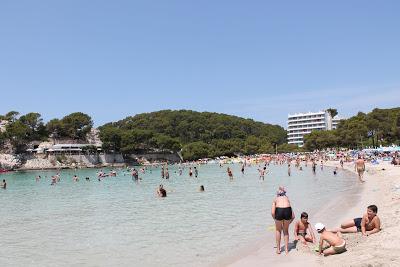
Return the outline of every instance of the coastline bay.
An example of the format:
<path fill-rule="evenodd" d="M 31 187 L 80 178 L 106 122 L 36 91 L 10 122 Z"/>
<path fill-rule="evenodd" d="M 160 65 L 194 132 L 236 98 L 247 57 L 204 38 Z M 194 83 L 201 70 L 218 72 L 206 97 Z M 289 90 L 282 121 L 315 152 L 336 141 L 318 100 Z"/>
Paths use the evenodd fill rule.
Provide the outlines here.
<path fill-rule="evenodd" d="M 1 175 L 8 180 L 8 189 L 0 195 L 2 203 L 9 203 L 1 210 L 0 233 L 4 236 L 0 263 L 7 266 L 12 258 L 15 265 L 48 266 L 57 261 L 62 266 L 78 264 L 85 266 L 108 266 L 123 265 L 160 266 L 164 265 L 185 266 L 208 266 L 273 234 L 268 228 L 273 222 L 270 216 L 270 205 L 278 185 L 285 185 L 297 216 L 306 209 L 311 215 L 318 211 L 320 203 L 326 202 L 339 192 L 346 194 L 353 190 L 354 178 L 343 172 L 334 177 L 331 168 L 326 167 L 313 176 L 310 166 L 302 171 L 294 170 L 288 178 L 285 166 L 270 165 L 264 181 L 259 179 L 256 165 L 246 168 L 244 176 L 240 172 L 240 164 L 224 165 L 221 169 L 217 164 L 199 165 L 199 178 L 189 178 L 187 167 L 179 177 L 177 166 L 169 166 L 171 177 L 168 181 L 160 179 L 160 168 L 154 168 L 141 175 L 142 179 L 137 185 L 126 170 L 117 170 L 117 176 L 107 178 L 99 182 L 96 177 L 96 169 L 66 170 L 61 171 L 61 183 L 51 187 L 49 178 L 55 171 L 18 172 Z M 168 193 L 168 197 L 164 199 L 156 198 L 155 189 L 162 182 Z M 226 166 L 233 168 L 234 178 L 231 182 L 226 173 Z M 72 177 L 76 173 L 80 178 L 80 182 L 73 182 Z M 205 185 L 205 193 L 197 192 L 200 185 Z M 35 182 L 35 175 L 42 175 L 43 180 Z M 91 178 L 90 182 L 84 180 L 87 175 Z M 16 253 L 27 257 L 16 257 Z"/>

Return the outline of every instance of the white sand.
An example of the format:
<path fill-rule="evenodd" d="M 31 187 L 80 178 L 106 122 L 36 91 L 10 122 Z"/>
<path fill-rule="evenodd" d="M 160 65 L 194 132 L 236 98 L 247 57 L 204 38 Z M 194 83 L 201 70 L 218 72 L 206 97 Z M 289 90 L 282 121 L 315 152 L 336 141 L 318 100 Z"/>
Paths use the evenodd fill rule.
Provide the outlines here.
<path fill-rule="evenodd" d="M 400 266 L 400 167 L 391 166 L 387 163 L 382 163 L 378 165 L 373 165 L 367 164 L 367 171 L 364 178 L 367 182 L 359 186 L 360 197 L 355 198 L 355 202 L 351 203 L 340 201 L 333 202 L 329 208 L 337 210 L 337 214 L 336 218 L 328 218 L 319 214 L 320 218 L 312 218 L 312 224 L 317 219 L 326 224 L 327 228 L 338 227 L 340 222 L 357 217 L 361 217 L 366 211 L 367 206 L 373 204 L 378 205 L 378 215 L 381 219 L 382 231 L 367 237 L 363 237 L 360 233 L 343 235 L 347 243 L 347 252 L 337 255 L 327 257 L 319 256 L 315 253 L 311 252 L 298 244 L 298 250 L 294 249 L 290 251 L 289 255 L 282 254 L 277 256 L 274 250 L 269 243 L 264 245 L 247 255 L 228 265 L 234 267 L 253 266 L 251 267 L 264 266 L 348 266 Z M 351 163 L 345 163 L 345 169 L 354 171 L 354 165 Z M 335 166 L 339 166 L 339 162 L 330 162 L 326 165 Z M 290 238 L 293 239 L 291 227 Z"/>

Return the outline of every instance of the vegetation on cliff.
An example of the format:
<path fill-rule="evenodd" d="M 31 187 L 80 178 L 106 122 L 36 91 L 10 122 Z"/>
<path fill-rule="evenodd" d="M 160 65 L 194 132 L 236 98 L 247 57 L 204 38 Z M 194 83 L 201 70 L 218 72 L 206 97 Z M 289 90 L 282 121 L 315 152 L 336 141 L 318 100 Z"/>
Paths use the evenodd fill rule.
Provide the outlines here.
<path fill-rule="evenodd" d="M 46 124 L 44 124 L 41 114 L 33 112 L 20 116 L 19 112 L 11 111 L 4 115 L 0 115 L 0 120 L 8 122 L 5 125 L 5 131 L 0 133 L 0 149 L 4 147 L 7 143 L 10 144 L 14 153 L 18 153 L 25 152 L 28 143 L 34 141 L 45 141 L 50 137 L 57 139 L 60 138 L 67 138 L 75 140 L 85 140 L 85 136 L 91 129 L 93 125 L 92 119 L 89 115 L 79 112 L 72 113 L 60 119 L 55 119 L 51 120 Z"/>

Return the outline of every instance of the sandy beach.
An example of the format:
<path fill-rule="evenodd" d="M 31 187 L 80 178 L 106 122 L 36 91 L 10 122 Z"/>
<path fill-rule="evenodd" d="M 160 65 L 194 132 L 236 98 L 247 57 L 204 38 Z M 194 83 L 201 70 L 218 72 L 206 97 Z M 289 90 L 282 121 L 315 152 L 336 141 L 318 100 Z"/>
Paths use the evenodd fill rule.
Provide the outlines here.
<path fill-rule="evenodd" d="M 382 230 L 378 233 L 364 238 L 361 233 L 353 234 L 344 234 L 344 238 L 347 243 L 347 252 L 341 254 L 328 257 L 319 256 L 303 246 L 298 244 L 296 248 L 291 249 L 289 255 L 282 254 L 277 256 L 274 252 L 274 248 L 269 243 L 259 247 L 255 250 L 227 265 L 233 267 L 277 265 L 284 266 L 399 266 L 400 262 L 400 215 L 400 167 L 396 167 L 386 162 L 383 162 L 378 165 L 367 164 L 366 172 L 364 176 L 366 182 L 358 187 L 358 192 L 355 194 L 354 199 L 349 198 L 345 200 L 334 200 L 325 211 L 319 212 L 317 217 L 311 216 L 311 223 L 315 224 L 317 220 L 324 223 L 329 228 L 338 227 L 342 221 L 362 216 L 366 211 L 367 206 L 373 204 L 378 205 L 378 215 L 381 220 Z M 349 171 L 354 172 L 354 163 L 345 163 L 344 168 Z M 290 244 L 293 240 L 293 222 L 290 228 Z M 325 165 L 332 166 L 339 166 L 339 162 L 331 161 Z M 355 179 L 355 183 L 359 182 Z"/>

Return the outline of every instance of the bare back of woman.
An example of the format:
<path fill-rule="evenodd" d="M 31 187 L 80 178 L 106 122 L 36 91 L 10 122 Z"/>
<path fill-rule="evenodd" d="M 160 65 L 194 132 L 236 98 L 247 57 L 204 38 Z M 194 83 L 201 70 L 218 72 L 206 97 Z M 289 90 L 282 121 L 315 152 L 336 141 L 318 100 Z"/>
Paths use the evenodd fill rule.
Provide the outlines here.
<path fill-rule="evenodd" d="M 281 239 L 281 232 L 283 231 L 284 235 L 285 247 L 285 252 L 288 253 L 289 229 L 290 223 L 294 220 L 295 216 L 292 210 L 290 202 L 283 187 L 279 187 L 279 189 L 277 192 L 277 196 L 272 203 L 271 214 L 275 221 L 276 231 L 276 242 L 277 254 L 281 253 L 280 243 Z"/>

